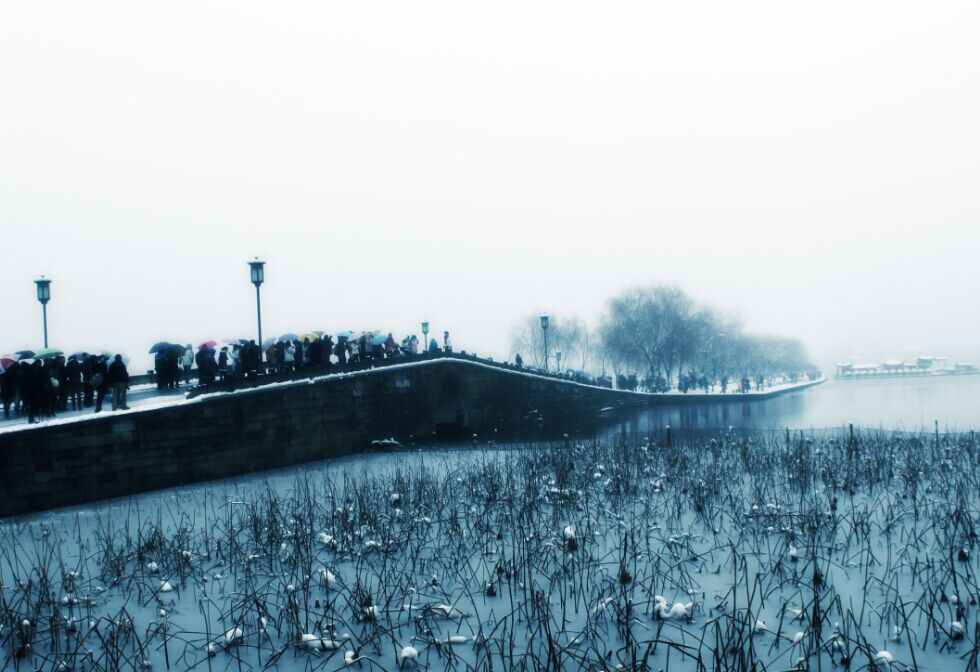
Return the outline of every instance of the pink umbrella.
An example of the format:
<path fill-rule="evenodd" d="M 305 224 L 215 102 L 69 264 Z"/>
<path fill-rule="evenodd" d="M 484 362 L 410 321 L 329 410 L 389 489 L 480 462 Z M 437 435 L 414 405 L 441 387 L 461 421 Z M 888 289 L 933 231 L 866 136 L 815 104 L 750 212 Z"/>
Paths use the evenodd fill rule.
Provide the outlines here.
<path fill-rule="evenodd" d="M 3 355 L 0 359 L 0 373 L 4 373 L 11 366 L 18 361 L 18 358 L 13 355 Z"/>
<path fill-rule="evenodd" d="M 213 349 L 217 344 L 217 342 L 213 340 L 203 341 L 200 345 L 199 343 L 198 349 L 206 349 L 204 348 Z"/>

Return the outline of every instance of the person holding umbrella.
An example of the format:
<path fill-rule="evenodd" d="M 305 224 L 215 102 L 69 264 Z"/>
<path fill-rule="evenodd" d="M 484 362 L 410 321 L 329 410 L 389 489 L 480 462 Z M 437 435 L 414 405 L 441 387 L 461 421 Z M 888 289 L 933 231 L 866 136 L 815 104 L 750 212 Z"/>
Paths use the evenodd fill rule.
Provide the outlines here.
<path fill-rule="evenodd" d="M 92 374 L 91 381 L 95 396 L 95 413 L 101 412 L 108 388 L 108 368 L 104 355 L 99 355 L 95 360 L 92 367 Z"/>
<path fill-rule="evenodd" d="M 188 385 L 190 384 L 191 371 L 194 363 L 194 352 L 190 342 L 184 347 L 181 359 L 181 364 L 183 371 L 184 383 Z"/>
<path fill-rule="evenodd" d="M 384 354 L 386 359 L 394 359 L 397 348 L 397 344 L 391 332 L 389 332 L 386 339 L 383 342 Z"/>
<path fill-rule="evenodd" d="M 43 401 L 45 371 L 44 371 L 41 360 L 34 360 L 24 373 L 22 385 L 23 400 L 27 410 L 29 424 L 35 423 L 39 418 Z"/>
<path fill-rule="evenodd" d="M 128 411 L 129 408 L 126 402 L 126 395 L 129 385 L 129 374 L 120 354 L 116 354 L 112 363 L 108 368 L 108 384 L 111 385 L 112 393 L 112 406 L 113 412 L 120 409 Z"/>
<path fill-rule="evenodd" d="M 162 391 L 168 386 L 168 374 L 166 358 L 166 350 L 162 348 L 155 351 L 154 362 L 154 368 L 156 376 L 156 385 L 158 393 Z"/>
<path fill-rule="evenodd" d="M 81 381 L 82 374 L 81 367 L 76 355 L 72 354 L 69 358 L 65 366 L 66 389 L 69 402 L 72 410 L 81 410 L 82 406 Z"/>
<path fill-rule="evenodd" d="M 16 408 L 15 401 L 19 378 L 20 366 L 16 358 L 5 356 L 0 359 L 0 397 L 2 401 L 5 418 L 10 418 L 10 407 L 14 404 L 14 409 L 16 414 Z"/>

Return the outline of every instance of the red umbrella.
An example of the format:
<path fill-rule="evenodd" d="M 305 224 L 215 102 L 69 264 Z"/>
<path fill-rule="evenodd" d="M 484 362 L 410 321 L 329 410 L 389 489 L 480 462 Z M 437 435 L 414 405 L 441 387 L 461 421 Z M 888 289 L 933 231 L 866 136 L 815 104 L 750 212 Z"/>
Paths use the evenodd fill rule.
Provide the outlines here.
<path fill-rule="evenodd" d="M 13 355 L 3 355 L 0 359 L 0 373 L 4 373 L 11 366 L 18 361 L 17 357 Z"/>
<path fill-rule="evenodd" d="M 217 342 L 213 340 L 209 340 L 199 344 L 198 349 L 213 349 L 217 344 Z"/>

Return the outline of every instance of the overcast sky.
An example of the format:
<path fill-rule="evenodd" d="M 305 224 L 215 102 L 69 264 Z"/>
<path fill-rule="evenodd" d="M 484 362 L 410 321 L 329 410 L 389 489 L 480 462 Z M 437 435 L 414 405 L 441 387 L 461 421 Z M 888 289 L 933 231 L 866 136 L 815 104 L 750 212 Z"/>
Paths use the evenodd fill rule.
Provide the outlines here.
<path fill-rule="evenodd" d="M 38 346 L 41 316 L 31 280 L 43 272 L 54 279 L 49 315 L 52 344 L 68 350 L 102 347 L 138 354 L 154 342 L 254 335 L 254 294 L 245 260 L 257 254 L 269 261 L 263 295 L 264 333 L 372 328 L 406 334 L 424 317 L 452 332 L 458 348 L 507 357 L 512 323 L 534 309 L 597 319 L 610 295 L 635 284 L 675 282 L 705 302 L 740 313 L 749 329 L 800 336 L 820 362 L 933 352 L 957 359 L 980 358 L 980 3 L 976 2 L 438 2 L 4 2 L 0 13 L 0 224 L 3 234 L 0 351 Z"/>

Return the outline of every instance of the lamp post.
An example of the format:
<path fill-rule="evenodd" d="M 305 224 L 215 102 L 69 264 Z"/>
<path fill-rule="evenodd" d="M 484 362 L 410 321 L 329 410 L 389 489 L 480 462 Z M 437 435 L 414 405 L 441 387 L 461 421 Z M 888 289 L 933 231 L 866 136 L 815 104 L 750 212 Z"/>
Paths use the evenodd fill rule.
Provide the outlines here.
<path fill-rule="evenodd" d="M 48 336 L 46 312 L 46 306 L 50 298 L 50 288 L 51 280 L 46 278 L 43 275 L 34 281 L 36 285 L 37 299 L 42 304 L 43 327 L 43 337 L 44 347 L 48 348 Z"/>
<path fill-rule="evenodd" d="M 258 338 L 257 342 L 260 348 L 262 343 L 261 303 L 260 300 L 260 287 L 264 280 L 264 266 L 265 262 L 256 257 L 248 263 L 250 267 L 251 282 L 255 285 L 256 291 L 256 304 L 257 316 Z"/>
<path fill-rule="evenodd" d="M 559 374 L 561 371 L 561 361 L 562 355 L 561 351 L 556 351 L 556 370 Z"/>
<path fill-rule="evenodd" d="M 423 353 L 428 351 L 428 338 L 429 328 L 430 324 L 428 320 L 423 320 L 421 323 L 421 328 L 423 335 L 423 341 L 421 350 Z"/>
<path fill-rule="evenodd" d="M 548 339 L 549 315 L 545 314 L 539 316 L 542 332 L 543 330 L 544 344 L 544 368 L 546 372 L 548 369 L 548 362 L 549 356 Z"/>

